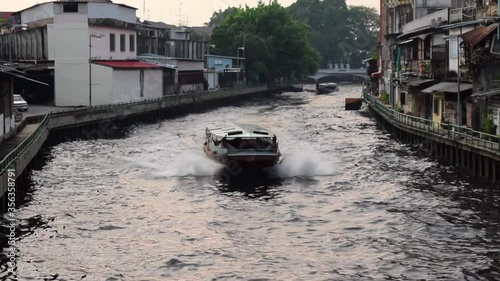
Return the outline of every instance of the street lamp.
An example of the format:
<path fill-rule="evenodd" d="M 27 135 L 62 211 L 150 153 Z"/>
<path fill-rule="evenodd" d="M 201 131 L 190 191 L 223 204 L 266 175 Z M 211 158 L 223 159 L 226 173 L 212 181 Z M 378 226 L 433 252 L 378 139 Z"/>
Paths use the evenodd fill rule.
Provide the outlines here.
<path fill-rule="evenodd" d="M 445 40 L 456 39 L 457 49 L 457 92 L 458 90 L 457 97 L 457 125 L 460 126 L 462 125 L 462 109 L 461 102 L 460 81 L 461 76 L 460 65 L 460 44 L 459 35 L 452 35 L 450 36 L 445 36 L 443 37 Z"/>
<path fill-rule="evenodd" d="M 90 34 L 89 39 L 89 107 L 92 106 L 92 60 L 92 38 L 97 38 L 99 39 L 105 36 L 101 34 Z"/>

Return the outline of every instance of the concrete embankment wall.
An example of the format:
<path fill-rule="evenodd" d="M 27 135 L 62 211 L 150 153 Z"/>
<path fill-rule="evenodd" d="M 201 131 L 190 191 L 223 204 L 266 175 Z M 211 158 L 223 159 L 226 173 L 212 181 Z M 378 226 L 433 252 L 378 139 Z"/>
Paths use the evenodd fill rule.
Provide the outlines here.
<path fill-rule="evenodd" d="M 38 130 L 33 134 L 30 142 L 25 144 L 18 156 L 14 159 L 7 169 L 15 169 L 16 187 L 25 186 L 25 177 L 23 177 L 30 168 L 32 161 L 40 151 L 46 141 L 51 139 L 56 142 L 77 138 L 85 139 L 103 137 L 116 127 L 125 126 L 138 122 L 154 122 L 163 118 L 172 118 L 179 115 L 202 111 L 230 104 L 248 97 L 269 96 L 274 92 L 279 92 L 281 89 L 270 89 L 266 86 L 255 87 L 207 92 L 194 93 L 164 97 L 159 99 L 123 104 L 118 104 L 51 113 L 47 116 L 32 117 L 28 119 L 28 123 L 42 123 Z M 0 193 L 3 198 L 1 207 L 5 207 L 6 199 L 5 195 L 8 189 L 8 170 L 4 170 L 0 176 Z"/>
<path fill-rule="evenodd" d="M 386 110 L 381 110 L 380 105 L 368 102 L 370 111 L 377 121 L 381 125 L 390 132 L 392 136 L 406 143 L 416 145 L 429 156 L 438 158 L 447 162 L 447 163 L 461 167 L 467 173 L 487 180 L 494 183 L 500 182 L 500 148 L 497 140 L 493 141 L 485 140 L 480 137 L 474 136 L 469 137 L 464 134 L 460 134 L 450 130 L 437 129 L 432 125 L 428 126 L 413 122 L 402 122 L 401 114 L 390 116 Z"/>

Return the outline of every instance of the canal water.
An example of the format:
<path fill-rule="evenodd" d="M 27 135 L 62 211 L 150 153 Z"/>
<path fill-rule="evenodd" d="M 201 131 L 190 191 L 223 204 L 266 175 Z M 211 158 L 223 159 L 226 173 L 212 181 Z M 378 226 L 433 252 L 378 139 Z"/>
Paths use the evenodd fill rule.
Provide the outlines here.
<path fill-rule="evenodd" d="M 19 280 L 336 280 L 500 280 L 500 237 L 499 212 L 500 196 L 494 187 L 465 176 L 463 172 L 422 155 L 417 147 L 411 147 L 394 140 L 370 118 L 366 109 L 356 112 L 343 110 L 345 97 L 359 97 L 360 86 L 342 85 L 340 92 L 319 96 L 309 92 L 281 94 L 272 100 L 248 100 L 245 104 L 134 127 L 122 139 L 66 142 L 53 147 L 46 165 L 32 174 L 33 183 L 26 203 L 19 207 Z M 276 132 L 284 159 L 277 168 L 266 173 L 233 177 L 203 155 L 202 146 L 206 124 L 227 120 L 257 123 Z M 4 263 L 1 268 L 5 276 L 7 268 Z"/>

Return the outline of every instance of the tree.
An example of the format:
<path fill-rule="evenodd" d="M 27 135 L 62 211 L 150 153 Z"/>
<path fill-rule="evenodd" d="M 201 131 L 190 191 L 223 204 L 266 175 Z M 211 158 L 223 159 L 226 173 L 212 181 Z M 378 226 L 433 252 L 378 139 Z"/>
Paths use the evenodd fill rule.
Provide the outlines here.
<path fill-rule="evenodd" d="M 287 8 L 294 19 L 303 21 L 309 24 L 311 28 L 311 41 L 313 45 L 319 52 L 321 56 L 321 65 L 326 67 L 328 62 L 335 63 L 349 63 L 354 67 L 361 66 L 361 61 L 376 48 L 378 37 L 378 14 L 374 9 L 361 6 L 347 6 L 344 0 L 299 0 Z"/>
<path fill-rule="evenodd" d="M 213 13 L 210 19 L 209 18 L 209 22 L 205 23 L 206 26 L 211 27 L 215 27 L 220 25 L 224 20 L 226 18 L 230 15 L 234 13 L 239 9 L 235 7 L 228 7 L 223 11 L 221 10 L 213 12 Z"/>
<path fill-rule="evenodd" d="M 221 24 L 215 28 L 210 42 L 215 45 L 214 54 L 235 56 L 240 46 L 245 48 L 245 65 L 247 78 L 254 76 L 265 77 L 267 81 L 273 81 L 277 77 L 299 78 L 316 72 L 319 66 L 319 54 L 309 42 L 309 26 L 303 22 L 293 20 L 287 10 L 274 0 L 267 5 L 260 1 L 256 8 L 236 8 L 235 12 L 227 16 Z"/>

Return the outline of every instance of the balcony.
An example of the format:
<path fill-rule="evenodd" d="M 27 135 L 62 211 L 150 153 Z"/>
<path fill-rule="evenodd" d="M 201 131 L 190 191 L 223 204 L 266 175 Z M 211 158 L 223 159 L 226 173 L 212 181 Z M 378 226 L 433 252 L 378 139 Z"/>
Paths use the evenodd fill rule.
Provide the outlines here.
<path fill-rule="evenodd" d="M 387 0 L 387 4 L 386 4 L 388 8 L 394 8 L 403 5 L 410 5 L 412 4 L 412 0 Z"/>

